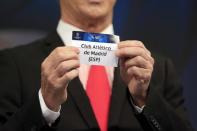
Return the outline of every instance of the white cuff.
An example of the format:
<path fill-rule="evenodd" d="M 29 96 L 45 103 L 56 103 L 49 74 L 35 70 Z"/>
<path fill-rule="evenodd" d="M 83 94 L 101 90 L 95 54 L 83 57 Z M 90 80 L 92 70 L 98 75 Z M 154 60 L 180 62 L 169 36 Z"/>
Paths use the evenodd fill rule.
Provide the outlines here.
<path fill-rule="evenodd" d="M 41 90 L 39 90 L 39 99 L 42 112 L 42 114 L 45 119 L 49 125 L 50 125 L 55 122 L 55 121 L 60 115 L 60 114 L 61 106 L 60 109 L 58 112 L 55 112 L 49 109 L 45 103 L 42 95 Z"/>
<path fill-rule="evenodd" d="M 143 109 L 144 109 L 145 105 L 144 105 L 141 107 L 135 105 L 131 97 L 130 100 L 132 104 L 137 112 L 138 113 L 142 113 Z"/>

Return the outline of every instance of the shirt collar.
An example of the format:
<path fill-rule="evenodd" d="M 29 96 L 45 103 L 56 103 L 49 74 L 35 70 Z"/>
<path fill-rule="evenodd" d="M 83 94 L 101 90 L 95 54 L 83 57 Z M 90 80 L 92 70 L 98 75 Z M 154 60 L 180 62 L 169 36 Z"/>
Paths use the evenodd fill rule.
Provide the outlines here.
<path fill-rule="evenodd" d="M 60 20 L 57 27 L 57 32 L 59 35 L 61 39 L 65 45 L 70 45 L 72 42 L 72 32 L 75 31 L 83 31 L 83 30 L 76 27 L 70 24 L 66 23 L 62 20 Z M 107 34 L 114 34 L 113 24 L 111 24 L 106 28 L 100 33 Z"/>

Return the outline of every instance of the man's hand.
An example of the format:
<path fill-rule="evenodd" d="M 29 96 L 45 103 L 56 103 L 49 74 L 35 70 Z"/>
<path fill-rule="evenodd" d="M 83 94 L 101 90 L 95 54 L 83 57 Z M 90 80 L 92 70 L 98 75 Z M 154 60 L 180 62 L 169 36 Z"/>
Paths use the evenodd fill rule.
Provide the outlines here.
<path fill-rule="evenodd" d="M 79 61 L 79 49 L 78 49 L 74 47 L 58 47 L 45 59 L 41 66 L 41 91 L 45 102 L 48 108 L 54 111 L 58 111 L 60 107 L 61 104 L 66 101 L 67 97 L 67 87 L 69 82 L 73 79 L 78 76 L 78 69 L 76 69 L 80 66 Z"/>
<path fill-rule="evenodd" d="M 151 56 L 151 54 L 145 47 L 142 42 L 138 41 L 123 41 L 118 44 L 118 51 L 117 49 L 116 54 L 119 58 L 120 56 L 120 73 L 123 80 L 128 86 L 129 90 L 134 102 L 137 106 L 141 107 L 145 104 L 147 96 L 148 89 L 152 74 L 154 62 L 154 60 Z"/>

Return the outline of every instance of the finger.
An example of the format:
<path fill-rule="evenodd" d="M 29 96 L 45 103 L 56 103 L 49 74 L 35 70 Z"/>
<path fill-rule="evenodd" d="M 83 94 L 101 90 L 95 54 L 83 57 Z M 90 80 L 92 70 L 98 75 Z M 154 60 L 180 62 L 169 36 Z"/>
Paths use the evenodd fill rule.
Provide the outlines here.
<path fill-rule="evenodd" d="M 148 69 L 152 70 L 153 68 L 153 64 L 149 61 L 148 61 L 142 57 L 141 56 L 137 56 L 131 59 L 126 60 L 124 65 L 126 69 L 130 68 L 130 67 L 134 66 L 146 69 Z"/>
<path fill-rule="evenodd" d="M 44 65 L 46 65 L 46 69 L 48 67 L 50 69 L 56 68 L 57 66 L 60 62 L 72 59 L 79 59 L 79 55 L 78 55 L 79 53 L 78 48 L 70 47 L 60 47 L 56 48 L 46 59 L 45 58 Z"/>
<path fill-rule="evenodd" d="M 118 47 L 119 49 L 129 47 L 136 47 L 145 48 L 144 44 L 140 41 L 134 40 L 126 40 L 128 41 L 123 41 L 118 44 Z"/>
<path fill-rule="evenodd" d="M 151 56 L 151 53 L 145 46 L 141 41 L 133 40 L 129 40 L 121 42 L 118 44 L 118 46 L 119 50 L 121 48 L 133 47 L 137 47 L 145 49 L 147 54 L 150 56 Z"/>
<path fill-rule="evenodd" d="M 78 56 L 79 52 L 79 49 L 74 47 L 69 46 L 69 47 L 60 48 L 56 48 L 53 55 L 53 59 L 55 59 L 54 63 L 53 61 L 54 67 L 55 65 L 57 66 L 60 62 L 73 59 L 79 59 L 79 54 Z"/>
<path fill-rule="evenodd" d="M 120 57 L 131 58 L 138 56 L 140 56 L 147 60 L 153 61 L 152 60 L 152 59 L 150 55 L 148 54 L 144 48 L 134 47 L 128 47 L 126 48 L 122 48 L 117 50 L 116 52 L 116 56 Z"/>
<path fill-rule="evenodd" d="M 127 69 L 127 71 L 128 75 L 136 77 L 137 79 L 141 79 L 146 80 L 146 81 L 151 79 L 152 71 L 153 70 L 147 69 L 142 68 L 134 66 Z"/>
<path fill-rule="evenodd" d="M 61 77 L 66 73 L 74 69 L 79 68 L 80 64 L 79 60 L 70 60 L 62 62 L 57 66 L 56 71 L 58 77 Z"/>
<path fill-rule="evenodd" d="M 79 72 L 78 69 L 73 69 L 75 70 L 70 70 L 72 71 L 68 72 L 62 76 L 59 80 L 59 81 L 65 85 L 67 85 L 69 82 L 70 81 L 74 79 L 74 78 L 78 76 Z"/>
<path fill-rule="evenodd" d="M 49 90 L 47 89 L 56 90 L 62 87 L 62 85 L 63 84 L 59 83 L 58 78 L 55 72 L 54 73 L 54 69 L 51 74 L 47 76 L 44 77 L 45 80 L 41 82 L 44 82 L 45 84 L 45 88 L 47 85 L 47 88 L 45 89 Z"/>

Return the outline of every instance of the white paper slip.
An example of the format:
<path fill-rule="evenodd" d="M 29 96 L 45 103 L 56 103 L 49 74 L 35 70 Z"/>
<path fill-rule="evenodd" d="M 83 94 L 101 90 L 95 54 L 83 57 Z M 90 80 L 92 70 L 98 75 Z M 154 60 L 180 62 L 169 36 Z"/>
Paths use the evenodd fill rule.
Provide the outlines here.
<path fill-rule="evenodd" d="M 115 56 L 115 52 L 117 49 L 117 43 L 119 43 L 119 36 L 106 34 L 93 33 L 77 31 L 73 31 L 72 40 L 72 46 L 77 47 L 80 49 L 80 62 L 81 64 L 96 65 L 110 66 L 117 67 L 118 65 L 118 57 Z"/>

